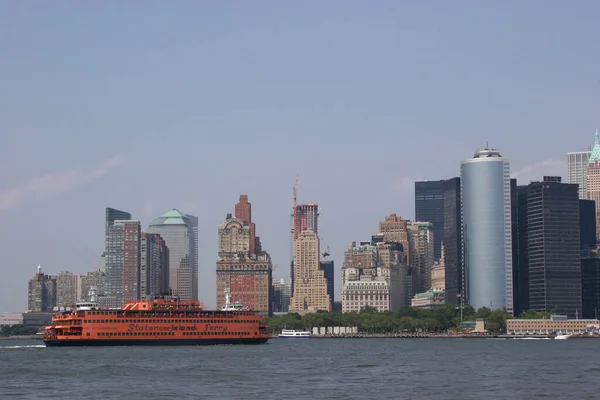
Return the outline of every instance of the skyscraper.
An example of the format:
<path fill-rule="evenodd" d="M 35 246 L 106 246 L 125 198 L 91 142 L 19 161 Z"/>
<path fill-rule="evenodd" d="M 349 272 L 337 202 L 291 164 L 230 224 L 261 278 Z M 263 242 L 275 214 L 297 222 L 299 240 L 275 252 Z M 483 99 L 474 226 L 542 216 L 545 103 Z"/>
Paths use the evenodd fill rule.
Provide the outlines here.
<path fill-rule="evenodd" d="M 587 178 L 586 195 L 588 199 L 595 201 L 596 211 L 596 223 L 597 237 L 600 236 L 600 135 L 597 129 L 595 135 L 595 143 L 589 158 L 587 173 Z"/>
<path fill-rule="evenodd" d="M 250 242 L 249 240 L 250 252 L 252 254 L 257 254 L 256 248 L 255 225 L 252 221 L 251 210 L 251 203 L 248 202 L 248 195 L 240 195 L 239 202 L 235 206 L 235 218 L 236 218 L 248 224 L 250 229 Z"/>
<path fill-rule="evenodd" d="M 333 309 L 334 295 L 334 260 L 322 260 L 320 263 L 320 268 L 324 273 L 325 278 L 327 282 L 327 293 L 329 297 L 331 305 L 331 309 Z"/>
<path fill-rule="evenodd" d="M 294 236 L 294 240 L 297 239 L 300 233 L 306 230 L 312 230 L 318 237 L 318 205 L 313 203 L 309 204 L 297 205 L 294 210 L 294 226 L 293 230 Z"/>
<path fill-rule="evenodd" d="M 106 227 L 111 226 L 112 226 L 113 222 L 119 220 L 131 220 L 131 214 L 127 212 L 107 207 L 105 211 L 105 223 Z"/>
<path fill-rule="evenodd" d="M 514 315 L 519 315 L 523 312 L 529 310 L 529 288 L 528 265 L 529 265 L 528 256 L 528 185 L 516 186 L 516 205 L 517 233 L 516 231 L 517 242 L 514 241 L 515 236 L 515 232 L 511 232 L 513 239 L 513 303 Z M 511 191 L 512 189 L 512 180 L 511 178 Z M 513 219 L 515 215 L 510 215 Z M 514 256 L 516 251 L 517 257 Z"/>
<path fill-rule="evenodd" d="M 460 177 L 455 177 L 445 181 L 444 186 L 444 229 L 443 235 L 445 275 L 445 303 L 454 305 L 458 304 L 459 296 L 463 294 L 463 263 L 462 240 Z"/>
<path fill-rule="evenodd" d="M 169 282 L 168 249 L 165 242 L 159 234 L 153 233 L 141 233 L 141 255 L 140 278 L 140 294 L 142 298 L 164 294 L 169 292 Z"/>
<path fill-rule="evenodd" d="M 581 316 L 581 279 L 579 201 L 577 184 L 562 184 L 559 177 L 544 177 L 543 182 L 533 182 L 528 185 L 527 194 L 527 240 L 529 295 L 529 309 L 568 315 L 572 317 Z"/>
<path fill-rule="evenodd" d="M 226 220 L 218 227 L 218 253 L 216 267 L 216 300 L 217 308 L 221 308 L 225 303 L 225 289 L 231 293 L 231 301 L 235 302 L 239 301 L 253 310 L 268 314 L 272 312 L 273 303 L 272 298 L 272 262 L 269 254 L 261 249 L 259 238 L 255 236 L 255 225 L 251 220 L 251 206 L 246 195 L 240 195 L 240 202 L 235 206 L 236 218 L 227 213 Z"/>
<path fill-rule="evenodd" d="M 574 184 L 578 184 L 579 199 L 587 199 L 587 172 L 591 151 L 582 151 L 580 152 L 571 152 L 567 153 L 567 183 Z"/>
<path fill-rule="evenodd" d="M 433 226 L 431 222 L 421 222 L 420 221 L 407 223 L 410 253 L 410 262 L 412 273 L 413 294 L 426 292 L 431 286 L 431 269 L 435 263 L 434 252 L 435 235 Z"/>
<path fill-rule="evenodd" d="M 476 152 L 472 158 L 461 161 L 461 196 L 463 248 L 465 256 L 466 292 L 468 303 L 476 309 L 483 307 L 494 309 L 506 309 L 511 315 L 513 311 L 512 272 L 511 200 L 509 161 L 501 156 L 496 149 L 485 148 Z"/>
<path fill-rule="evenodd" d="M 319 239 L 317 233 L 311 229 L 306 229 L 299 233 L 294 241 L 294 290 L 290 304 L 289 311 L 303 314 L 308 312 L 325 311 L 331 311 L 331 301 L 328 294 L 327 287 L 327 280 L 324 272 L 320 267 L 320 248 Z"/>
<path fill-rule="evenodd" d="M 125 234 L 125 227 L 124 223 L 131 220 L 131 214 L 127 212 L 111 208 L 106 208 L 105 227 L 105 250 L 104 254 L 105 262 L 105 298 L 103 298 L 103 305 L 114 307 L 121 307 L 125 300 L 125 253 L 128 254 L 127 262 L 129 270 L 127 273 L 129 279 L 134 274 L 127 284 L 128 288 L 128 300 L 136 299 L 136 295 L 131 296 L 131 290 L 137 291 L 137 286 L 134 288 L 130 286 L 134 284 L 135 278 L 135 272 L 130 270 L 136 266 L 130 264 L 136 261 L 129 258 L 132 254 L 139 253 L 139 239 L 137 248 L 128 248 L 125 243 L 132 245 L 131 240 L 131 229 L 139 231 L 139 222 L 135 221 L 133 225 L 127 225 L 127 234 Z M 139 269 L 139 256 L 137 261 Z"/>
<path fill-rule="evenodd" d="M 399 216 L 394 213 L 390 213 L 390 215 L 386 216 L 384 220 L 379 222 L 378 229 L 378 234 L 383 236 L 383 242 L 393 242 L 402 243 L 404 255 L 403 263 L 410 266 L 410 259 L 411 261 L 408 231 L 408 221 Z"/>
<path fill-rule="evenodd" d="M 82 280 L 80 275 L 72 273 L 68 271 L 64 271 L 55 276 L 56 281 L 57 299 L 57 306 L 62 307 L 73 307 L 76 303 L 78 301 L 82 299 Z"/>
<path fill-rule="evenodd" d="M 113 306 L 119 306 L 128 301 L 140 299 L 140 240 L 141 226 L 139 221 L 127 220 L 115 220 L 107 229 L 105 254 L 106 260 L 106 280 L 105 291 L 107 296 L 112 298 Z"/>
<path fill-rule="evenodd" d="M 437 181 L 419 181 L 415 182 L 415 217 L 416 221 L 429 222 L 433 224 L 434 240 L 434 254 L 435 259 L 439 259 L 441 255 L 441 244 L 444 233 L 444 194 L 445 180 Z"/>
<path fill-rule="evenodd" d="M 582 317 L 587 319 L 598 318 L 598 312 L 600 308 L 600 259 L 597 252 L 592 250 L 596 245 L 596 232 L 595 205 L 592 200 L 579 200 L 580 210 L 579 216 L 580 228 L 580 246 L 582 251 L 581 266 L 582 313 Z"/>
<path fill-rule="evenodd" d="M 164 240 L 168 248 L 169 258 L 169 280 L 170 290 L 173 295 L 179 296 L 181 300 L 198 300 L 198 217 L 182 213 L 176 209 L 172 209 L 161 216 L 153 220 L 148 229 L 148 233 L 158 233 Z"/>
<path fill-rule="evenodd" d="M 45 275 L 42 271 L 41 265 L 37 267 L 37 272 L 29 282 L 28 287 L 28 311 L 33 312 L 52 312 L 54 307 L 56 306 L 56 301 L 57 291 L 55 278 Z"/>
<path fill-rule="evenodd" d="M 588 251 L 594 249 L 596 246 L 597 241 L 596 230 L 595 207 L 595 202 L 592 200 L 579 200 L 580 240 L 580 246 L 582 251 Z"/>
<path fill-rule="evenodd" d="M 284 280 L 286 279 L 281 279 L 277 282 L 273 282 L 273 312 L 283 312 L 287 313 L 289 309 L 291 294 L 291 285 Z"/>

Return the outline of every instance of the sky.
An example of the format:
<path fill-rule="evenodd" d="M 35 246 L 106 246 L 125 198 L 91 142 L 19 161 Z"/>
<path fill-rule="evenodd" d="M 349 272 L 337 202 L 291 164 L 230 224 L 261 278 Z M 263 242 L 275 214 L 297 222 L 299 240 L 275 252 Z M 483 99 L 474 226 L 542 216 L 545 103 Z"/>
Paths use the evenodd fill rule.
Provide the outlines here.
<path fill-rule="evenodd" d="M 92 271 L 104 247 L 104 211 L 107 206 L 131 212 L 145 229 L 153 218 L 173 208 L 199 216 L 199 296 L 208 308 L 215 306 L 215 269 L 218 227 L 243 193 L 249 195 L 256 229 L 275 266 L 274 278 L 289 278 L 291 191 L 299 175 L 298 203 L 319 203 L 321 247 L 329 246 L 336 265 L 336 298 L 340 299 L 340 270 L 344 252 L 352 241 L 368 240 L 384 217 L 392 212 L 414 220 L 414 181 L 447 179 L 459 175 L 460 162 L 488 143 L 510 159 L 512 174 L 522 185 L 546 175 L 566 175 L 566 152 L 587 150 L 600 123 L 600 2 L 546 0 L 368 1 L 342 0 L 291 2 L 269 1 L 150 1 L 106 2 L 0 0 L 0 251 L 0 311 L 24 311 L 27 307 L 27 285 L 40 263 L 45 273 Z"/>

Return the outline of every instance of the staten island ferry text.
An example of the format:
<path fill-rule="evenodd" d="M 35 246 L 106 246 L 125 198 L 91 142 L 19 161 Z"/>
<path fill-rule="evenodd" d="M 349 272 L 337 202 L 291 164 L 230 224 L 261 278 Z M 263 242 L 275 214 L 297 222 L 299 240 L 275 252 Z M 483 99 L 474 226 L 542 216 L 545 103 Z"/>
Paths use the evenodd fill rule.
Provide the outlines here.
<path fill-rule="evenodd" d="M 199 325 L 191 324 L 190 325 L 174 324 L 167 326 L 162 325 L 158 326 L 146 324 L 129 324 L 128 328 L 128 332 L 143 332 L 158 331 L 162 332 L 185 331 L 217 332 L 227 332 L 227 327 L 222 325 L 206 324 Z"/>

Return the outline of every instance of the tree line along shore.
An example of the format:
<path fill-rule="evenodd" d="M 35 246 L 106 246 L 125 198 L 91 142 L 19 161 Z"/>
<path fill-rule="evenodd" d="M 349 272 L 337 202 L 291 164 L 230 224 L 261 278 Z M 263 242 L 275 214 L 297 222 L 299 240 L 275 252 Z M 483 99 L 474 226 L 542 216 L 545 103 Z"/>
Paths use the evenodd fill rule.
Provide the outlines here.
<path fill-rule="evenodd" d="M 385 335 L 422 332 L 434 334 L 438 337 L 451 331 L 457 334 L 464 330 L 462 323 L 480 318 L 484 320 L 486 329 L 490 334 L 499 335 L 506 333 L 506 320 L 512 318 L 505 310 L 491 310 L 485 307 L 475 310 L 470 306 L 465 306 L 461 309 L 450 304 L 442 307 L 433 309 L 418 309 L 407 307 L 397 311 L 377 312 L 374 308 L 367 307 L 359 312 L 319 312 L 302 315 L 294 313 L 278 316 L 269 317 L 266 321 L 271 333 L 276 333 L 284 329 L 294 329 L 309 330 L 315 327 L 323 327 L 350 326 L 358 328 L 358 333 L 364 335 Z M 550 318 L 550 313 L 540 313 L 530 310 L 522 314 L 517 318 L 528 319 Z"/>

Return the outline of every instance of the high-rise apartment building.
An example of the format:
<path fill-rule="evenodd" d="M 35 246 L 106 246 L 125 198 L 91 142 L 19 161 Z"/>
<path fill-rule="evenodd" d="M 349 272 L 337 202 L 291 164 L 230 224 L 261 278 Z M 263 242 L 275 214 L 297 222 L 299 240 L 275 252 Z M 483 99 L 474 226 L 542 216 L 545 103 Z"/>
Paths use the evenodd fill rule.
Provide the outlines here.
<path fill-rule="evenodd" d="M 43 273 L 41 266 L 38 265 L 37 272 L 29 282 L 28 287 L 28 312 L 52 312 L 54 307 L 56 306 L 56 298 L 57 292 L 56 283 L 56 279 Z"/>
<path fill-rule="evenodd" d="M 410 265 L 413 272 L 412 277 L 413 293 L 421 293 L 430 289 L 431 285 L 431 269 L 435 262 L 434 255 L 434 250 L 435 234 L 432 222 L 409 222 L 407 226 L 408 230 L 409 245 L 410 251 Z"/>
<path fill-rule="evenodd" d="M 105 275 L 106 279 L 105 288 L 106 295 L 110 297 L 114 302 L 113 306 L 119 306 L 128 301 L 135 300 L 140 298 L 140 265 L 141 261 L 140 244 L 141 225 L 139 221 L 127 220 L 115 220 L 107 228 L 105 253 L 106 261 L 106 271 Z"/>
<path fill-rule="evenodd" d="M 431 222 L 434 234 L 434 257 L 438 261 L 441 255 L 441 245 L 444 233 L 444 203 L 445 181 L 441 180 L 438 181 L 419 181 L 415 182 L 415 217 L 416 221 Z"/>
<path fill-rule="evenodd" d="M 567 183 L 574 184 L 578 184 L 579 199 L 587 199 L 587 173 L 590 155 L 591 155 L 591 151 L 581 151 L 579 152 L 571 152 L 567 153 Z"/>
<path fill-rule="evenodd" d="M 153 233 L 142 233 L 140 238 L 141 242 L 140 249 L 141 254 L 140 273 L 140 294 L 141 298 L 146 298 L 169 293 L 169 265 L 168 248 L 165 242 L 159 234 Z"/>
<path fill-rule="evenodd" d="M 596 211 L 596 223 L 597 237 L 600 236 L 600 134 L 596 129 L 594 146 L 590 155 L 587 170 L 587 180 L 586 193 L 587 199 L 595 201 Z"/>
<path fill-rule="evenodd" d="M 513 310 L 512 270 L 511 195 L 509 161 L 495 149 L 485 148 L 476 152 L 472 158 L 461 161 L 461 197 L 463 249 L 465 256 L 466 296 L 469 304 L 476 309 L 483 307 L 494 309 L 505 309 L 512 314 Z"/>
<path fill-rule="evenodd" d="M 81 275 L 74 274 L 68 271 L 64 271 L 55 276 L 57 291 L 57 306 L 61 307 L 70 308 L 74 307 L 77 301 L 82 300 L 82 280 Z"/>
<path fill-rule="evenodd" d="M 291 301 L 289 311 L 302 314 L 309 312 L 324 311 L 331 311 L 331 302 L 327 290 L 327 280 L 324 272 L 320 267 L 320 245 L 318 236 L 316 232 L 310 229 L 306 229 L 299 233 L 294 241 L 294 287 Z"/>
<path fill-rule="evenodd" d="M 121 307 L 124 301 L 124 231 L 122 223 L 115 226 L 116 221 L 131 221 L 131 214 L 127 212 L 111 208 L 106 208 L 105 227 L 105 249 L 104 253 L 105 267 L 105 297 L 102 305 L 113 307 Z"/>
<path fill-rule="evenodd" d="M 255 236 L 256 228 L 251 219 L 251 205 L 248 201 L 248 195 L 241 195 L 239 201 L 235 206 L 235 217 L 228 213 L 226 219 L 220 226 L 218 230 L 218 252 L 216 278 L 217 291 L 216 296 L 217 307 L 222 308 L 225 303 L 225 290 L 229 291 L 231 295 L 231 301 L 240 302 L 254 310 L 269 314 L 273 311 L 272 286 L 272 262 L 269 254 L 262 250 L 259 238 Z"/>
<path fill-rule="evenodd" d="M 198 300 L 198 217 L 181 213 L 178 209 L 173 209 L 158 217 L 152 221 L 147 230 L 148 233 L 158 233 L 168 246 L 169 265 L 169 289 L 172 294 L 178 296 L 182 300 Z"/>
<path fill-rule="evenodd" d="M 526 204 L 526 230 L 520 227 L 520 236 L 526 235 L 528 298 L 528 309 L 567 315 L 572 317 L 581 316 L 581 266 L 579 197 L 577 184 L 562 184 L 560 177 L 544 177 L 543 182 L 534 182 L 519 190 L 520 206 Z"/>
<path fill-rule="evenodd" d="M 443 236 L 445 276 L 445 304 L 457 305 L 463 294 L 463 260 L 462 237 L 461 208 L 460 177 L 455 177 L 445 181 L 444 186 L 444 229 Z"/>

